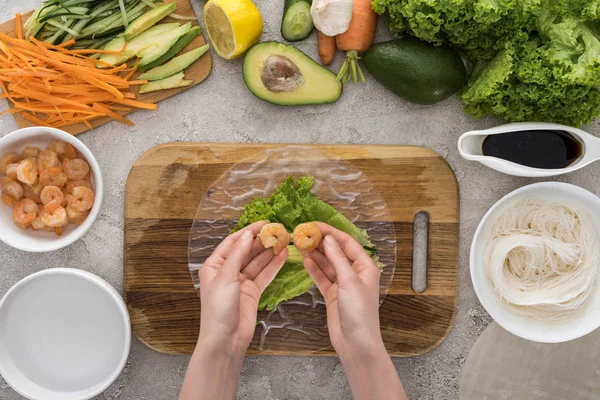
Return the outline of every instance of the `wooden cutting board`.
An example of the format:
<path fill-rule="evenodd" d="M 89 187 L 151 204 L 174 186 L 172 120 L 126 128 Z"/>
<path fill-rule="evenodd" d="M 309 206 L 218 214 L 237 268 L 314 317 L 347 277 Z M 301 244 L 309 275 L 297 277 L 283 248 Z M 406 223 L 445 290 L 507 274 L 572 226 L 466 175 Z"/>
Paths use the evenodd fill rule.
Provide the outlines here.
<path fill-rule="evenodd" d="M 265 149 L 283 146 L 263 144 L 174 143 L 152 148 L 133 165 L 126 185 L 124 251 L 124 294 L 135 334 L 145 344 L 159 352 L 192 354 L 198 336 L 200 304 L 188 270 L 188 235 L 201 198 L 207 189 L 235 163 L 243 160 Z M 441 156 L 425 148 L 409 146 L 392 146 L 316 145 L 325 154 L 348 161 L 365 173 L 378 189 L 390 209 L 397 237 L 397 263 L 392 285 L 380 309 L 382 332 L 387 349 L 392 356 L 416 356 L 431 350 L 443 341 L 453 325 L 457 300 L 457 287 L 459 228 L 459 193 L 455 175 Z M 423 211 L 429 213 L 428 264 L 427 289 L 420 294 L 412 290 L 413 223 L 415 215 Z M 301 342 L 288 342 L 266 352 L 250 348 L 250 354 L 306 355 L 315 353 L 303 350 Z M 332 349 L 316 353 L 322 355 L 333 355 Z M 322 348 L 329 348 L 329 343 L 326 337 Z"/>
<path fill-rule="evenodd" d="M 144 102 L 157 103 L 162 100 L 175 95 L 200 83 L 208 77 L 212 65 L 210 51 L 208 51 L 198 60 L 185 70 L 185 78 L 193 81 L 192 85 L 184 88 L 170 89 L 138 95 L 137 99 Z M 192 8 L 189 0 L 168 0 L 177 3 L 177 14 L 188 17 L 196 17 Z M 15 38 L 15 18 L 0 25 L 0 32 Z M 87 126 L 82 123 L 60 128 L 74 135 L 84 132 L 88 130 Z M 207 43 L 201 33 L 186 47 L 181 52 L 186 52 L 192 50 Z M 21 114 L 13 114 L 19 128 L 34 126 L 34 124 L 21 117 Z M 178 20 L 168 17 L 160 21 L 160 23 L 167 23 L 178 22 L 182 24 L 191 22 L 193 26 L 198 25 L 197 20 Z M 115 120 L 107 117 L 91 121 L 91 126 L 96 127 Z M 22 20 L 24 24 L 34 10 L 22 15 Z M 139 87 L 135 86 L 131 90 L 138 94 Z M 131 112 L 119 112 L 119 114 L 126 115 Z M 140 73 L 133 75 L 135 79 Z"/>

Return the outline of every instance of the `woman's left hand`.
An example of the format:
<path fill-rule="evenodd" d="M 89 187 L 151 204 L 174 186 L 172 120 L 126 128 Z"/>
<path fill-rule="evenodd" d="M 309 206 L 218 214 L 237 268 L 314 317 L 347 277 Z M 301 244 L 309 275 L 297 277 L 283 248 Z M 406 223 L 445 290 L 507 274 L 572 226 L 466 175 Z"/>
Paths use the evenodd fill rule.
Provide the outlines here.
<path fill-rule="evenodd" d="M 257 310 L 260 297 L 265 288 L 271 283 L 283 265 L 288 255 L 287 248 L 275 257 L 272 249 L 265 249 L 257 235 L 268 221 L 259 221 L 227 237 L 215 250 L 199 270 L 201 305 L 201 322 L 199 344 L 213 348 L 219 348 L 226 351 L 229 357 L 238 357 L 243 356 L 253 337 L 257 321 Z"/>

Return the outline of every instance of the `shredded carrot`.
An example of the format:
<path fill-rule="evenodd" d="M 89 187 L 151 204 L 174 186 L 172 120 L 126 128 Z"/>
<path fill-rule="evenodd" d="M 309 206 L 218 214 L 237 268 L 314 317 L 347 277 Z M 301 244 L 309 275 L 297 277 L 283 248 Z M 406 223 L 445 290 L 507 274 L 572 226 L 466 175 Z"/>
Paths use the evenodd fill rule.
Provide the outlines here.
<path fill-rule="evenodd" d="M 71 105 L 86 108 L 90 108 L 86 104 L 73 101 L 60 97 L 48 95 L 44 93 L 30 90 L 24 87 L 19 86 L 14 84 L 10 84 L 8 88 L 11 91 L 22 94 L 30 98 L 46 102 L 49 104 L 54 104 L 58 103 Z"/>
<path fill-rule="evenodd" d="M 23 39 L 23 32 L 21 15 L 20 13 L 16 13 L 15 18 L 15 28 L 16 38 L 19 39 Z"/>
<path fill-rule="evenodd" d="M 73 39 L 71 39 L 58 45 L 56 46 L 60 48 L 61 47 L 63 48 L 73 46 L 71 45 L 75 44 L 75 40 Z"/>
<path fill-rule="evenodd" d="M 120 54 L 124 51 L 125 47 L 125 45 L 124 45 L 121 50 L 114 50 L 92 49 L 79 49 L 71 50 L 69 51 L 73 54 L 78 54 L 82 55 L 87 54 Z"/>
<path fill-rule="evenodd" d="M 126 99 L 121 99 L 115 102 L 123 105 L 127 105 L 136 108 L 152 110 L 154 110 L 157 108 L 156 104 L 151 103 L 147 103 L 134 100 Z"/>
<path fill-rule="evenodd" d="M 133 122 L 119 114 L 102 105 L 98 103 L 94 103 L 92 107 L 92 109 L 93 109 L 121 122 L 129 126 L 133 126 L 134 124 Z"/>
<path fill-rule="evenodd" d="M 92 53 L 117 54 L 123 51 L 83 50 L 69 50 L 68 47 L 73 44 L 73 40 L 57 45 L 42 42 L 32 37 L 28 41 L 22 38 L 22 25 L 21 16 L 17 14 L 16 23 L 16 39 L 0 32 L 0 87 L 3 93 L 0 98 L 7 98 L 12 104 L 12 108 L 2 113 L 20 114 L 25 119 L 37 125 L 60 127 L 83 123 L 90 129 L 93 125 L 93 121 L 99 118 L 108 117 L 131 126 L 133 122 L 121 115 L 135 109 L 156 109 L 156 104 L 138 101 L 131 87 L 147 83 L 145 80 L 131 80 L 137 69 L 137 64 L 131 68 L 124 64 L 116 67 L 99 68 L 103 63 L 84 55 Z"/>
<path fill-rule="evenodd" d="M 128 107 L 125 107 L 113 105 L 108 105 L 109 108 L 114 111 L 121 111 L 128 112 L 132 111 L 132 108 Z"/>
<path fill-rule="evenodd" d="M 133 75 L 134 75 L 137 70 L 139 63 L 140 58 L 136 58 L 135 64 L 134 65 L 129 72 L 124 78 L 128 80 L 131 79 Z"/>
<path fill-rule="evenodd" d="M 23 118 L 37 125 L 46 126 L 51 126 L 44 121 L 38 118 L 33 115 L 29 114 L 25 112 L 22 112 L 21 115 Z"/>
<path fill-rule="evenodd" d="M 66 42 L 59 45 L 56 45 L 44 42 L 40 42 L 33 37 L 29 40 L 34 41 L 47 48 L 61 52 L 65 54 L 72 55 L 76 55 L 80 56 L 84 54 L 120 54 L 124 51 L 126 47 L 126 43 L 125 42 L 120 50 L 112 50 L 90 49 L 80 49 L 72 50 L 65 48 L 75 43 L 75 40 L 72 39 Z"/>
<path fill-rule="evenodd" d="M 129 84 L 132 85 L 138 85 L 147 84 L 148 82 L 148 80 L 137 80 L 133 81 L 129 81 Z"/>

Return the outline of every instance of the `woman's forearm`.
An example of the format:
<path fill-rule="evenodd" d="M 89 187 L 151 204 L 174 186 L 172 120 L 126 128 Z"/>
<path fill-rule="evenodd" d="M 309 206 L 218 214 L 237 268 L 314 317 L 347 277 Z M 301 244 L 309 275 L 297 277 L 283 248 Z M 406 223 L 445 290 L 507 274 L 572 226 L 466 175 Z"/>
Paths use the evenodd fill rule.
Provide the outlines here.
<path fill-rule="evenodd" d="M 207 343 L 200 340 L 197 345 L 190 361 L 183 385 L 179 400 L 231 400 L 235 399 L 244 356 L 244 354 L 234 355 L 227 354 L 222 347 Z"/>
<path fill-rule="evenodd" d="M 381 344 L 368 354 L 360 353 L 354 353 L 351 351 L 347 354 L 340 355 L 341 362 L 346 374 L 355 400 L 406 400 L 407 398 L 394 366 L 382 342 Z"/>

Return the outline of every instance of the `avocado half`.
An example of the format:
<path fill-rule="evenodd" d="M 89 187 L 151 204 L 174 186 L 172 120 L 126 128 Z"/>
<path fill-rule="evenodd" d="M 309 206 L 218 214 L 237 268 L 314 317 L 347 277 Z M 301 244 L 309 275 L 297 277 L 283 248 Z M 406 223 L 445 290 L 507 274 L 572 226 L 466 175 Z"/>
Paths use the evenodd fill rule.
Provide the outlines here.
<path fill-rule="evenodd" d="M 249 90 L 257 97 L 268 102 L 279 105 L 300 105 L 333 103 L 340 98 L 342 91 L 342 83 L 336 80 L 336 75 L 316 62 L 301 51 L 292 46 L 273 41 L 255 44 L 246 54 L 243 66 L 243 74 L 245 83 Z"/>

